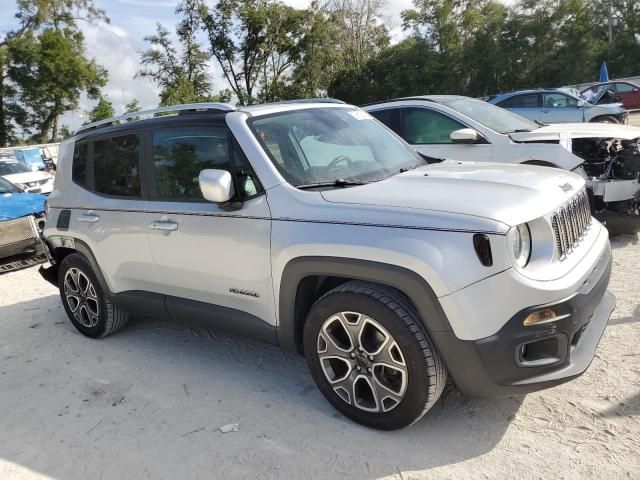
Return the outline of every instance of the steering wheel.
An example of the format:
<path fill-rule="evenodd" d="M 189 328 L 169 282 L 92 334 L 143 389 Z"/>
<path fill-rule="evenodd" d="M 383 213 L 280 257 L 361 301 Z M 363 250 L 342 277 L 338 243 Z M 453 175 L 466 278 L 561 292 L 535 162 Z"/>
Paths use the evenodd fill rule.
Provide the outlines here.
<path fill-rule="evenodd" d="M 343 162 L 346 163 L 347 167 L 351 166 L 353 162 L 350 158 L 344 155 L 340 155 L 336 157 L 330 162 L 330 163 L 327 168 L 330 169 L 335 169 L 337 165 Z"/>

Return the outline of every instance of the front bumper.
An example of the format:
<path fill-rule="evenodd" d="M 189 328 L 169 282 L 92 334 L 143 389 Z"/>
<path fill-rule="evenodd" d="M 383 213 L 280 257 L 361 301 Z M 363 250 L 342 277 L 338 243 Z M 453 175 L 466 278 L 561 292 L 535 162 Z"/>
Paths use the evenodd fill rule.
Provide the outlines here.
<path fill-rule="evenodd" d="M 522 394 L 554 386 L 569 381 L 585 372 L 592 360 L 597 346 L 616 303 L 615 297 L 607 291 L 612 265 L 611 251 L 607 249 L 593 270 L 576 293 L 561 301 L 546 305 L 538 305 L 522 310 L 510 319 L 496 334 L 483 339 L 471 341 L 460 340 L 451 332 L 432 332 L 433 339 L 443 356 L 451 378 L 461 392 L 470 397 L 498 397 Z M 524 327 L 523 321 L 530 313 L 551 306 L 562 315 L 569 314 L 566 318 L 548 323 Z"/>

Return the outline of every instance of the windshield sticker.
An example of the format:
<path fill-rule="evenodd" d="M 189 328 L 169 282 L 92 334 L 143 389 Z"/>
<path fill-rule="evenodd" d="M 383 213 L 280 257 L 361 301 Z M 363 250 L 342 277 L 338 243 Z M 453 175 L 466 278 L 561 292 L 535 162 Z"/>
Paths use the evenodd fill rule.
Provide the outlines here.
<path fill-rule="evenodd" d="M 369 114 L 364 111 L 360 110 L 353 110 L 348 112 L 350 115 L 358 120 L 364 120 L 373 118 L 369 115 Z"/>

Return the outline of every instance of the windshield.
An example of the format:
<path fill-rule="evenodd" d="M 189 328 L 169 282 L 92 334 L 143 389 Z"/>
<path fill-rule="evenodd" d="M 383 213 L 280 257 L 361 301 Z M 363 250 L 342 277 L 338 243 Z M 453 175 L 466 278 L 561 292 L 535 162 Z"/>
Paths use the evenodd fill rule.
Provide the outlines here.
<path fill-rule="evenodd" d="M 0 194 L 15 193 L 21 192 L 21 190 L 16 186 L 10 182 L 0 177 Z"/>
<path fill-rule="evenodd" d="M 489 103 L 475 99 L 461 97 L 441 102 L 456 111 L 489 128 L 500 133 L 509 133 L 525 131 L 532 131 L 540 127 L 536 124 L 523 117 Z"/>
<path fill-rule="evenodd" d="M 338 184 L 371 182 L 383 179 L 401 172 L 427 163 L 385 127 L 364 111 L 348 108 L 314 108 L 280 113 L 253 120 L 251 124 L 255 134 L 284 178 L 291 184 L 298 187 L 320 184 Z"/>
<path fill-rule="evenodd" d="M 19 173 L 32 172 L 29 168 L 23 164 L 17 161 L 8 162 L 0 162 L 0 176 L 15 174 Z"/>

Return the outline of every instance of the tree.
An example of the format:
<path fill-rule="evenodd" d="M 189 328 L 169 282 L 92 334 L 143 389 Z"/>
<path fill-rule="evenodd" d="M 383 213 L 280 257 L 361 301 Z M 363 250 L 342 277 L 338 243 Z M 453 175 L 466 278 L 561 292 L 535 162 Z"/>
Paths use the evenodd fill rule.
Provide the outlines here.
<path fill-rule="evenodd" d="M 125 113 L 136 112 L 140 111 L 142 109 L 138 100 L 134 98 L 125 105 Z"/>
<path fill-rule="evenodd" d="M 62 125 L 59 130 L 58 137 L 57 135 L 56 141 L 63 141 L 72 137 L 73 136 L 73 132 L 68 125 Z"/>
<path fill-rule="evenodd" d="M 84 38 L 82 32 L 69 28 L 61 29 L 45 28 L 37 36 L 31 32 L 12 42 L 9 47 L 13 59 L 18 59 L 9 68 L 10 77 L 20 88 L 21 102 L 30 106 L 29 121 L 24 127 L 36 130 L 38 140 L 44 142 L 48 140 L 52 141 L 57 137 L 58 117 L 65 112 L 78 109 L 80 95 L 83 91 L 91 98 L 98 98 L 100 88 L 106 84 L 107 72 L 94 61 L 86 59 L 84 55 Z"/>
<path fill-rule="evenodd" d="M 334 39 L 340 51 L 344 64 L 351 68 L 358 69 L 370 58 L 379 53 L 389 45 L 389 35 L 385 26 L 382 12 L 386 6 L 386 0 L 328 0 L 324 7 L 331 15 L 331 21 L 335 23 L 337 35 Z"/>
<path fill-rule="evenodd" d="M 80 93 L 85 90 L 91 96 L 106 79 L 106 72 L 84 56 L 83 38 L 77 27 L 77 22 L 109 21 L 104 11 L 96 7 L 91 0 L 18 0 L 16 17 L 19 27 L 5 33 L 0 43 L 0 146 L 4 146 L 9 142 L 16 142 L 18 133 L 27 134 L 37 131 L 37 138 L 43 141 L 57 136 L 57 119 L 59 114 L 77 105 Z M 71 77 L 79 73 L 75 81 Z"/>
<path fill-rule="evenodd" d="M 115 113 L 112 103 L 106 98 L 101 96 L 99 99 L 98 103 L 90 113 L 89 116 L 91 122 L 103 120 L 113 117 Z"/>
<path fill-rule="evenodd" d="M 162 88 L 160 95 L 162 105 L 169 105 L 179 103 L 191 103 L 211 100 L 211 85 L 207 68 L 208 56 L 196 40 L 196 36 L 200 27 L 199 0 L 185 0 L 176 7 L 176 14 L 181 14 L 182 18 L 176 28 L 179 44 L 177 49 L 171 40 L 169 31 L 162 24 L 157 24 L 156 34 L 145 37 L 145 41 L 150 44 L 150 48 L 142 52 L 141 61 L 143 66 L 137 75 L 144 78 L 149 78 Z"/>

